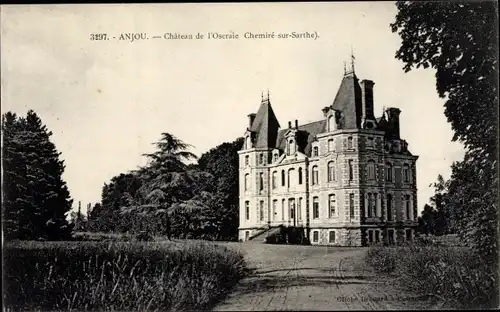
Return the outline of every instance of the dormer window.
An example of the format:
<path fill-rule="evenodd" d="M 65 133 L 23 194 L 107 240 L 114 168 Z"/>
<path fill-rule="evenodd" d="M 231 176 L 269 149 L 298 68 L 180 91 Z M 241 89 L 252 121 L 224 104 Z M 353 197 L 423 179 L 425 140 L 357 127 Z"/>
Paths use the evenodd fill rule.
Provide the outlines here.
<path fill-rule="evenodd" d="M 353 137 L 348 137 L 347 142 L 347 148 L 349 149 L 353 149 Z"/>
<path fill-rule="evenodd" d="M 261 152 L 261 154 L 259 154 L 259 164 L 263 164 L 264 162 L 264 156 Z"/>
<path fill-rule="evenodd" d="M 290 139 L 288 142 L 288 155 L 292 155 L 295 154 L 295 143 L 293 139 Z"/>
<path fill-rule="evenodd" d="M 335 147 L 334 149 L 334 141 L 333 139 L 329 139 L 328 142 L 328 151 L 330 152 L 334 151 Z"/>
<path fill-rule="evenodd" d="M 277 162 L 279 157 L 278 153 L 275 153 L 273 156 L 273 162 L 277 163 L 275 162 Z"/>
<path fill-rule="evenodd" d="M 374 138 L 372 137 L 368 137 L 366 142 L 368 143 L 366 144 L 368 148 L 373 148 L 374 146 Z"/>
<path fill-rule="evenodd" d="M 319 151 L 318 146 L 314 146 L 313 148 L 312 155 L 314 157 L 318 157 L 319 153 L 318 151 L 318 149 Z"/>
<path fill-rule="evenodd" d="M 249 166 L 249 157 L 247 154 L 245 157 L 245 166 Z"/>

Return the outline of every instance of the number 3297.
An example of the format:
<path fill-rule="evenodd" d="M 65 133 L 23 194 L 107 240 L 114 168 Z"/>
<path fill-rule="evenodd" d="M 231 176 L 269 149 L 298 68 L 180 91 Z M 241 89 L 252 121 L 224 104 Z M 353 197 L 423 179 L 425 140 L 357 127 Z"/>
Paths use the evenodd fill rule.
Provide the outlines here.
<path fill-rule="evenodd" d="M 90 39 L 91 41 L 104 40 L 108 40 L 108 38 L 107 34 L 90 34 Z"/>

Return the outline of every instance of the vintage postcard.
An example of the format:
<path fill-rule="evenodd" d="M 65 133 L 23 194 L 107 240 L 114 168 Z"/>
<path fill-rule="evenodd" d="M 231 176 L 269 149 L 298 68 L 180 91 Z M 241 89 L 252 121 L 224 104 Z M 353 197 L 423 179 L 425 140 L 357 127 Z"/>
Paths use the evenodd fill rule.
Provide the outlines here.
<path fill-rule="evenodd" d="M 16 311 L 343 310 L 485 309 L 498 307 L 497 224 L 498 181 L 497 168 L 498 110 L 498 15 L 497 2 L 368 2 L 268 3 L 89 4 L 1 5 L 2 192 L 3 311 Z"/>

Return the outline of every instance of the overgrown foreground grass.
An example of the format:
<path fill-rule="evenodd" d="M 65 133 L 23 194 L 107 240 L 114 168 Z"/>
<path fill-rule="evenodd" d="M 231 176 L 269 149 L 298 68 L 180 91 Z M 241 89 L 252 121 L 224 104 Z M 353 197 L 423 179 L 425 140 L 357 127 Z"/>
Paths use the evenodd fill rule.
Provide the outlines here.
<path fill-rule="evenodd" d="M 89 242 L 9 242 L 4 247 L 4 306 L 10 310 L 51 310 L 134 311 L 197 310 L 210 308 L 215 302 L 226 294 L 229 290 L 245 273 L 246 269 L 242 254 L 226 247 L 205 243 L 161 243 L 121 242 L 111 243 Z"/>
<path fill-rule="evenodd" d="M 391 247 L 381 246 L 373 246 L 368 251 L 364 260 L 377 271 L 392 274 L 401 287 L 418 294 L 435 296 L 441 300 L 447 305 L 457 308 L 495 308 L 497 294 L 496 283 L 497 273 L 469 250 L 463 247 L 427 246 L 408 245 Z"/>

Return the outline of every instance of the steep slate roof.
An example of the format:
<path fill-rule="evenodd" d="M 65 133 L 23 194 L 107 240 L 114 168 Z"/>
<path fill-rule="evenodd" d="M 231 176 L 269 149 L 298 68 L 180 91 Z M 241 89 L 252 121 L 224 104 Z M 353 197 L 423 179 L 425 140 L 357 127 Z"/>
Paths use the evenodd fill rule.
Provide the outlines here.
<path fill-rule="evenodd" d="M 322 120 L 314 122 L 298 126 L 298 130 L 297 143 L 300 151 L 307 155 L 311 156 L 311 144 L 314 140 L 317 134 L 325 132 L 326 128 L 326 120 Z M 284 150 L 286 147 L 285 133 L 290 129 L 283 129 L 279 131 L 277 141 L 276 148 Z"/>
<path fill-rule="evenodd" d="M 269 99 L 265 99 L 267 100 L 262 100 L 261 104 L 253 122 L 251 126 L 250 131 L 256 133 L 255 147 L 260 148 L 266 148 L 270 147 L 272 148 L 276 146 L 276 142 L 278 131 L 280 127 L 279 123 L 273 110 L 270 103 Z"/>
<path fill-rule="evenodd" d="M 361 124 L 362 106 L 362 99 L 361 88 L 358 82 L 358 79 L 355 74 L 351 72 L 345 75 L 344 76 L 336 96 L 332 104 L 332 108 L 341 111 L 343 116 L 343 129 L 353 129 L 360 128 Z"/>

